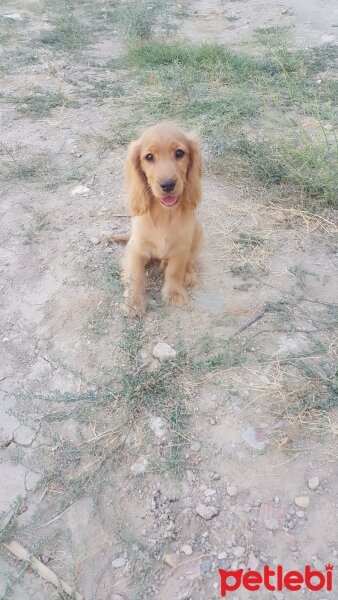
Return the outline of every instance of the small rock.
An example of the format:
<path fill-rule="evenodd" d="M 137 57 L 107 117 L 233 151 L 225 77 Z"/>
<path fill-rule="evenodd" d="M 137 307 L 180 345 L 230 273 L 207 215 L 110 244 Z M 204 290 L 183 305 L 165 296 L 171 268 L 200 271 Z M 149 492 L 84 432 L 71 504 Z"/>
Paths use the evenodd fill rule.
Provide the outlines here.
<path fill-rule="evenodd" d="M 300 518 L 304 518 L 305 514 L 304 511 L 300 510 L 298 511 L 296 511 L 296 516 Z"/>
<path fill-rule="evenodd" d="M 232 551 L 235 557 L 237 558 L 241 558 L 245 553 L 245 547 L 241 546 L 235 546 Z"/>
<path fill-rule="evenodd" d="M 100 240 L 101 241 L 99 237 L 93 236 L 88 238 L 91 244 L 96 245 L 100 244 Z"/>
<path fill-rule="evenodd" d="M 198 442 L 193 442 L 190 447 L 191 451 L 195 453 L 199 452 L 200 448 L 201 448 L 201 444 Z"/>
<path fill-rule="evenodd" d="M 216 473 L 213 473 L 212 478 L 213 481 L 217 481 L 221 479 L 221 478 L 220 474 Z"/>
<path fill-rule="evenodd" d="M 140 456 L 138 460 L 130 467 L 130 469 L 134 475 L 139 475 L 144 474 L 147 468 L 148 464 L 148 459 L 144 456 Z"/>
<path fill-rule="evenodd" d="M 33 442 L 35 439 L 37 435 L 35 431 L 24 425 L 21 425 L 14 433 L 14 439 L 17 444 L 24 446 L 30 446 Z"/>
<path fill-rule="evenodd" d="M 45 554 L 43 554 L 39 555 L 39 557 L 40 561 L 44 564 L 48 564 L 49 563 L 51 559 L 50 556 L 49 556 Z"/>
<path fill-rule="evenodd" d="M 230 484 L 228 484 L 227 487 L 226 491 L 228 496 L 233 497 L 237 496 L 238 490 L 237 486 Z"/>
<path fill-rule="evenodd" d="M 219 513 L 219 509 L 213 506 L 207 506 L 201 503 L 197 505 L 196 510 L 197 514 L 202 518 L 205 520 L 209 520 L 218 515 Z"/>
<path fill-rule="evenodd" d="M 192 555 L 193 551 L 192 546 L 188 544 L 184 544 L 181 549 L 181 552 L 186 555 L 188 556 Z"/>
<path fill-rule="evenodd" d="M 192 483 L 196 480 L 196 476 L 195 475 L 192 471 L 188 469 L 186 472 L 187 478 L 190 483 Z"/>
<path fill-rule="evenodd" d="M 320 481 L 319 477 L 316 476 L 311 478 L 308 481 L 308 486 L 310 490 L 314 491 L 319 487 Z"/>
<path fill-rule="evenodd" d="M 262 435 L 260 431 L 254 427 L 248 427 L 242 434 L 242 439 L 252 448 L 257 451 L 262 452 L 266 449 L 266 442 L 262 439 Z"/>
<path fill-rule="evenodd" d="M 247 565 L 248 569 L 256 571 L 258 570 L 260 563 L 259 559 L 251 552 L 250 551 L 248 558 L 248 560 Z"/>
<path fill-rule="evenodd" d="M 208 488 L 204 491 L 204 496 L 206 497 L 210 497 L 215 495 L 216 493 L 216 489 Z"/>
<path fill-rule="evenodd" d="M 111 564 L 112 567 L 117 569 L 120 568 L 124 567 L 126 564 L 126 559 L 122 556 L 113 560 Z"/>
<path fill-rule="evenodd" d="M 310 500 L 308 496 L 298 496 L 300 497 L 296 497 L 294 501 L 296 505 L 300 508 L 307 508 L 309 504 Z"/>
<path fill-rule="evenodd" d="M 274 600 L 284 600 L 285 597 L 283 592 L 277 591 L 275 591 L 274 590 L 273 595 Z"/>
<path fill-rule="evenodd" d="M 281 12 L 281 14 L 286 15 L 284 14 L 288 14 L 288 9 L 283 9 Z"/>
<path fill-rule="evenodd" d="M 22 18 L 20 14 L 18 13 L 11 13 L 9 14 L 2 15 L 4 16 L 2 17 L 13 21 L 22 21 Z"/>
<path fill-rule="evenodd" d="M 227 552 L 222 552 L 218 554 L 217 558 L 220 560 L 225 560 L 223 559 L 227 558 Z"/>
<path fill-rule="evenodd" d="M 163 342 L 160 342 L 154 346 L 153 351 L 153 356 L 161 361 L 163 361 L 177 357 L 176 356 L 176 351 L 167 344 Z"/>
<path fill-rule="evenodd" d="M 201 572 L 204 573 L 209 573 L 211 570 L 211 561 L 209 560 L 203 560 L 200 566 Z"/>
<path fill-rule="evenodd" d="M 165 436 L 166 432 L 166 424 L 164 420 L 161 417 L 157 416 L 152 416 L 149 423 L 150 428 L 158 439 L 162 439 Z"/>
<path fill-rule="evenodd" d="M 336 39 L 336 36 L 332 34 L 325 34 L 321 36 L 321 42 L 325 44 L 334 43 L 335 43 Z"/>
<path fill-rule="evenodd" d="M 88 193 L 90 191 L 89 188 L 83 185 L 79 184 L 80 185 L 75 186 L 71 192 L 71 196 L 79 195 L 83 195 Z"/>
<path fill-rule="evenodd" d="M 174 568 L 178 566 L 180 562 L 180 558 L 178 554 L 174 553 L 170 554 L 164 554 L 162 558 L 163 563 L 167 565 L 172 568 Z"/>

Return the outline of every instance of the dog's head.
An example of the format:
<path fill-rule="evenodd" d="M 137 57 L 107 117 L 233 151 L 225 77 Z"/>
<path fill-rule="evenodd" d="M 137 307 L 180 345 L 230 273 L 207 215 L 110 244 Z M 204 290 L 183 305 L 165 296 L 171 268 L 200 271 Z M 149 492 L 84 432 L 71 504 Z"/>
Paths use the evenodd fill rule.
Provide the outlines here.
<path fill-rule="evenodd" d="M 173 210 L 179 206 L 186 206 L 193 209 L 197 207 L 201 198 L 201 188 L 202 162 L 200 148 L 197 140 L 181 131 L 175 124 L 165 122 L 151 127 L 145 131 L 141 138 L 130 145 L 128 152 L 126 178 L 129 209 L 132 215 L 141 215 L 149 210 L 152 203 L 157 202 L 169 210 Z"/>

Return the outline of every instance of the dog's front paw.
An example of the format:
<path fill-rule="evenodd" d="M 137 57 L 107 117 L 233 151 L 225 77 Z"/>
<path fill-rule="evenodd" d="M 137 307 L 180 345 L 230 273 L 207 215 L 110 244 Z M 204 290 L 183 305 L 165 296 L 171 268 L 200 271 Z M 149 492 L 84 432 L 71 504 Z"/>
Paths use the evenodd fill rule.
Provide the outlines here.
<path fill-rule="evenodd" d="M 145 315 L 147 304 L 146 298 L 142 295 L 137 297 L 133 296 L 133 297 L 127 296 L 124 301 L 122 305 L 122 311 L 125 316 L 132 317 L 141 317 Z"/>
<path fill-rule="evenodd" d="M 167 305 L 182 307 L 187 301 L 187 294 L 182 290 L 183 291 L 171 290 L 164 290 L 163 294 L 163 298 Z"/>

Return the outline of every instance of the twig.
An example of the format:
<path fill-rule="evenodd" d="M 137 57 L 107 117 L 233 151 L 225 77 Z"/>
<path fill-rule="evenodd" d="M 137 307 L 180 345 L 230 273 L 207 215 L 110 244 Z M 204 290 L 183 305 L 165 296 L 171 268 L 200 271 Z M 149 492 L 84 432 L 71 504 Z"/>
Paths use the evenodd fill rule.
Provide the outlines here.
<path fill-rule="evenodd" d="M 61 513 L 55 517 L 51 520 L 46 523 L 44 523 L 36 527 L 35 528 L 35 529 L 39 529 L 46 526 L 51 524 L 63 516 L 73 505 L 70 505 Z"/>
<path fill-rule="evenodd" d="M 26 561 L 31 567 L 41 578 L 50 583 L 60 590 L 60 589 L 73 599 L 78 600 L 84 600 L 83 596 L 74 590 L 55 573 L 48 567 L 35 557 L 30 554 L 21 544 L 15 541 L 13 541 L 8 544 L 4 543 L 4 547 L 16 557 L 20 560 Z"/>
<path fill-rule="evenodd" d="M 248 328 L 259 320 L 262 319 L 267 310 L 265 307 L 263 310 L 258 313 L 253 317 L 236 332 L 235 331 L 234 336 L 239 334 Z"/>

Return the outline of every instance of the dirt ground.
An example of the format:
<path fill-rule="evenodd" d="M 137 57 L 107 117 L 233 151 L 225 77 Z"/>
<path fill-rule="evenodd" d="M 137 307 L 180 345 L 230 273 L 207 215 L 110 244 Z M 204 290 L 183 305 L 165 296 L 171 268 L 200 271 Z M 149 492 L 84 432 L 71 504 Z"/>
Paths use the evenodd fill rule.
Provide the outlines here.
<path fill-rule="evenodd" d="M 329 562 L 338 569 L 337 405 L 328 396 L 336 390 L 326 368 L 337 358 L 337 229 L 330 215 L 315 215 L 291 206 L 272 204 L 245 184 L 230 184 L 213 175 L 206 159 L 203 202 L 200 211 L 206 239 L 198 282 L 185 309 L 164 308 L 161 304 L 159 275 L 149 274 L 150 307 L 143 323 L 126 323 L 120 312 L 118 265 L 124 248 L 99 243 L 102 231 L 125 231 L 128 227 L 123 201 L 123 168 L 126 146 L 104 149 L 96 141 L 126 111 L 109 96 L 102 100 L 82 94 L 90 78 L 111 77 L 104 65 L 123 51 L 119 31 L 107 28 L 81 52 L 80 61 L 69 61 L 55 50 L 39 50 L 39 61 L 21 63 L 32 39 L 51 28 L 39 0 L 0 2 L 2 26 L 12 13 L 20 13 L 20 30 L 14 44 L 23 53 L 6 55 L 7 37 L 4 43 L 5 68 L 2 75 L 1 154 L 4 175 L 1 187 L 1 244 L 0 491 L 1 541 L 18 541 L 87 600 L 139 600 L 143 598 L 208 600 L 220 598 L 218 568 L 262 569 L 263 565 L 302 569 L 307 563 L 322 571 Z M 194 41 L 214 40 L 237 47 L 249 44 L 257 27 L 289 26 L 295 42 L 303 47 L 338 42 L 338 9 L 334 0 L 276 2 L 203 0 L 187 4 L 178 25 L 177 36 Z M 46 600 L 67 597 L 0 545 L 0 598 Z M 67 94 L 73 101 L 34 118 L 26 112 L 32 88 L 46 88 Z M 275 591 L 245 592 L 242 588 L 228 596 L 233 600 L 335 599 L 337 592 Z M 178 352 L 173 373 L 151 355 L 156 343 L 165 342 Z M 128 396 L 132 409 L 123 402 L 123 394 L 140 375 L 148 376 Z M 144 386 L 157 386 L 164 376 L 167 387 L 145 396 Z M 22 111 L 15 102 L 16 97 L 26 97 Z M 138 412 L 138 396 L 147 399 Z"/>

